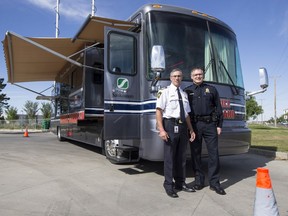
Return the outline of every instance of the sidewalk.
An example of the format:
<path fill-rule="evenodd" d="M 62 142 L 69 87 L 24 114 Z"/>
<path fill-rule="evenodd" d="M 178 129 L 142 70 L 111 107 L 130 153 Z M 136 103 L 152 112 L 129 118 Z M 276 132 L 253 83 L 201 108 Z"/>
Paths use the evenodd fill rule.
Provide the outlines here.
<path fill-rule="evenodd" d="M 262 149 L 254 148 L 250 148 L 249 151 L 249 153 L 260 155 L 272 158 L 279 160 L 288 160 L 288 153 L 286 152 L 271 151 Z"/>

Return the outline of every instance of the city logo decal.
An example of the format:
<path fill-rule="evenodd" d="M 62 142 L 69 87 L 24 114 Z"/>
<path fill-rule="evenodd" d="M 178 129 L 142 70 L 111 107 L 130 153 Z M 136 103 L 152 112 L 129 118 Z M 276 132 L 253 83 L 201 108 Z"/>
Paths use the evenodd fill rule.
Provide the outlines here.
<path fill-rule="evenodd" d="M 125 90 L 129 88 L 129 83 L 128 79 L 124 78 L 118 78 L 117 81 L 117 87 L 120 89 Z"/>

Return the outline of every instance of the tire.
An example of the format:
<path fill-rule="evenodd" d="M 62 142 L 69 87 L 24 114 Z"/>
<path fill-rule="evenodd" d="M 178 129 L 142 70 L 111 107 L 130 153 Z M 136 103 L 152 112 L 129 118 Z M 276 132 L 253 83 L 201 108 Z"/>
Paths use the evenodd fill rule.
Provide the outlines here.
<path fill-rule="evenodd" d="M 61 130 L 60 127 L 57 127 L 57 138 L 59 141 L 63 141 L 66 139 L 64 138 L 63 138 L 61 134 Z"/>
<path fill-rule="evenodd" d="M 105 154 L 108 159 L 110 159 L 114 160 L 115 157 L 116 159 L 116 150 L 112 143 L 111 144 L 111 140 L 108 140 L 104 142 Z"/>

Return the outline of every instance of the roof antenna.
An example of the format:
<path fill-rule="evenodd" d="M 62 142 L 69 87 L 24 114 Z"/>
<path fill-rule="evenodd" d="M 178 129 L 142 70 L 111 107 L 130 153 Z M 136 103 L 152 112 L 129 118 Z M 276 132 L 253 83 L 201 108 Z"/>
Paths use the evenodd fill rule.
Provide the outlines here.
<path fill-rule="evenodd" d="M 58 38 L 59 34 L 59 21 L 60 17 L 59 12 L 59 8 L 60 0 L 57 0 L 56 11 L 56 32 L 55 37 Z"/>

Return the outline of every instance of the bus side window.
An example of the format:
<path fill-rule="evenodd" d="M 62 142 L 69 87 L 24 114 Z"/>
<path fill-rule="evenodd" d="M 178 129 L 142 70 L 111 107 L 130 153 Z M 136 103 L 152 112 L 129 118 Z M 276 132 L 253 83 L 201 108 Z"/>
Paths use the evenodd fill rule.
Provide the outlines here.
<path fill-rule="evenodd" d="M 77 66 L 76 70 L 73 71 L 71 75 L 71 89 L 78 89 L 82 87 L 83 83 L 83 72 L 82 68 L 78 67 Z"/>
<path fill-rule="evenodd" d="M 108 68 L 109 72 L 114 73 L 119 73 L 128 75 L 132 75 L 136 74 L 137 43 L 136 38 L 130 35 L 127 35 L 123 33 L 115 32 L 111 32 L 109 35 L 109 43 L 108 48 L 109 46 Z"/>

